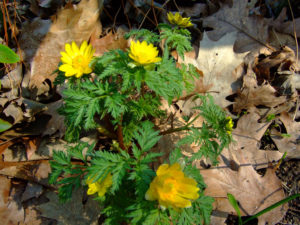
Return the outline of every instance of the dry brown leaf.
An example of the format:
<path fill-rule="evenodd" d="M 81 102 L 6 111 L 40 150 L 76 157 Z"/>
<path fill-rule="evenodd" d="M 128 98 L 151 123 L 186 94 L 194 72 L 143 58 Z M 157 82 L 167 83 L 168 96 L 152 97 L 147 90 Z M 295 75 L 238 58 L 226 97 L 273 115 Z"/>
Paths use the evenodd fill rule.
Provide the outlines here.
<path fill-rule="evenodd" d="M 241 74 L 240 68 L 237 67 L 242 64 L 245 54 L 237 54 L 233 52 L 233 44 L 236 39 L 236 32 L 228 33 L 216 42 L 209 39 L 206 32 L 204 32 L 203 39 L 200 43 L 200 47 L 198 57 L 196 60 L 192 58 L 185 57 L 184 63 L 190 63 L 197 67 L 203 74 L 203 83 L 204 87 L 210 87 L 207 92 L 213 96 L 216 104 L 223 108 L 229 105 L 231 103 L 225 99 L 227 96 L 233 94 L 240 86 L 238 79 L 240 78 Z"/>
<path fill-rule="evenodd" d="M 43 217 L 54 219 L 58 220 L 58 225 L 98 225 L 98 219 L 100 214 L 100 210 L 99 203 L 91 198 L 89 198 L 85 204 L 82 203 L 83 193 L 86 190 L 79 189 L 73 192 L 72 199 L 64 204 L 61 204 L 56 193 L 52 192 L 47 193 L 47 198 L 49 198 L 49 202 L 41 205 L 37 206 L 38 210 L 41 212 Z"/>
<path fill-rule="evenodd" d="M 179 6 L 180 12 L 184 12 L 184 16 L 189 17 L 199 17 L 200 14 L 200 17 L 205 17 L 207 16 L 209 12 L 209 8 L 207 4 L 201 3 L 196 3 L 191 6 L 187 6 L 185 7 Z"/>
<path fill-rule="evenodd" d="M 51 25 L 51 20 L 44 20 L 38 17 L 37 17 L 30 21 L 25 21 L 22 25 L 22 32 L 19 41 L 20 46 L 23 52 L 22 53 L 22 59 L 23 57 L 25 63 L 29 64 L 34 56 L 41 42 L 47 33 Z"/>
<path fill-rule="evenodd" d="M 49 186 L 48 181 L 48 174 L 49 174 L 51 170 L 49 162 L 46 160 L 40 160 L 40 161 L 18 162 L 0 162 L 0 175 L 3 175 L 17 178 L 34 182 L 41 184 L 45 186 Z"/>
<path fill-rule="evenodd" d="M 277 97 L 276 95 L 276 91 L 270 84 L 266 83 L 264 83 L 260 86 L 258 86 L 255 74 L 247 74 L 243 79 L 243 85 L 242 89 L 237 92 L 237 97 L 235 98 L 235 102 L 233 106 L 233 111 L 236 112 L 240 113 L 243 109 L 248 109 L 252 107 L 260 106 L 270 107 L 268 108 L 273 108 L 287 102 L 287 98 L 285 96 L 281 96 Z"/>
<path fill-rule="evenodd" d="M 43 188 L 42 186 L 33 182 L 28 182 L 25 190 L 22 195 L 21 200 L 21 202 L 24 202 L 32 198 L 37 198 L 42 194 Z"/>
<path fill-rule="evenodd" d="M 1 94 L 2 97 L 6 96 L 9 97 L 9 100 L 12 100 L 18 97 L 19 97 L 19 91 L 23 77 L 22 72 L 22 64 L 18 64 L 16 68 L 15 69 L 11 71 L 2 78 L 0 79 L 1 85 L 1 91 L 3 92 L 3 90 L 8 89 L 10 89 L 9 93 L 3 93 Z"/>
<path fill-rule="evenodd" d="M 40 225 L 44 224 L 41 219 L 37 211 L 36 209 L 35 211 L 35 207 L 29 206 L 24 209 L 25 213 L 25 220 L 20 222 L 18 225 Z"/>
<path fill-rule="evenodd" d="M 286 46 L 281 49 L 281 50 L 273 52 L 270 54 L 265 56 L 263 59 L 255 58 L 253 68 L 252 68 L 256 75 L 259 84 L 260 84 L 265 80 L 274 83 L 274 79 L 275 81 L 278 76 L 277 72 L 289 71 L 292 66 L 295 67 L 295 63 L 296 63 L 295 59 L 295 54 L 293 50 Z"/>
<path fill-rule="evenodd" d="M 60 115 L 57 110 L 62 106 L 63 102 L 63 100 L 58 100 L 58 101 L 51 103 L 50 102 L 47 106 L 48 109 L 43 113 L 50 115 L 51 115 L 51 119 L 49 120 L 45 129 L 42 134 L 43 136 L 48 135 L 52 135 L 56 133 L 57 131 L 57 135 L 60 139 L 61 138 L 64 136 L 66 128 L 64 122 L 64 116 Z"/>
<path fill-rule="evenodd" d="M 124 34 L 127 32 L 121 28 L 119 28 L 116 33 L 109 32 L 107 35 L 99 39 L 97 38 L 91 38 L 91 43 L 96 50 L 95 55 L 97 56 L 101 56 L 106 52 L 110 50 L 117 49 L 126 50 L 124 49 L 128 48 L 128 41 L 124 38 Z"/>
<path fill-rule="evenodd" d="M 268 39 L 268 20 L 262 17 L 255 15 L 249 15 L 248 1 L 233 0 L 233 4 L 231 8 L 229 5 L 220 3 L 221 5 L 220 9 L 214 14 L 208 17 L 203 19 L 203 26 L 206 27 L 214 28 L 214 30 L 208 32 L 209 39 L 217 41 L 218 40 L 228 33 L 235 31 L 239 32 L 238 33 L 237 38 L 234 44 L 234 52 L 244 52 L 252 50 L 266 43 Z"/>
<path fill-rule="evenodd" d="M 220 166 L 200 171 L 204 179 L 207 186 L 205 194 L 214 197 L 216 201 L 213 209 L 225 213 L 232 213 L 234 211 L 227 198 L 227 193 L 232 193 L 241 205 L 243 215 L 252 215 L 265 208 L 284 198 L 285 196 L 281 186 L 281 183 L 272 169 L 267 169 L 267 173 L 263 177 L 256 172 L 253 167 L 257 164 L 262 164 L 266 167 L 270 161 L 280 159 L 282 153 L 276 152 L 259 150 L 258 144 L 260 140 L 270 123 L 258 123 L 259 115 L 254 113 L 250 113 L 241 117 L 238 123 L 237 128 L 233 130 L 233 137 L 235 141 L 228 149 L 224 149 L 220 158 Z M 279 207 L 259 217 L 259 225 L 265 225 L 266 223 L 273 224 L 281 220 L 285 213 L 285 208 Z M 219 223 L 227 218 L 219 219 Z"/>
<path fill-rule="evenodd" d="M 31 63 L 31 69 L 25 76 L 23 84 L 22 82 L 23 87 L 29 87 L 31 91 L 35 92 L 36 96 L 47 93 L 49 90 L 49 84 L 44 80 L 48 79 L 52 82 L 55 78 L 55 75 L 50 75 L 55 71 L 60 60 L 60 51 L 63 51 L 65 43 L 68 43 L 74 40 L 78 45 L 84 40 L 88 40 L 96 27 L 101 25 L 98 19 L 103 2 L 103 0 L 82 0 L 78 5 L 74 5 L 70 8 L 65 8 L 58 13 L 48 32 L 35 54 Z M 25 81 L 28 81 L 27 85 Z"/>
<path fill-rule="evenodd" d="M 252 215 L 286 197 L 281 187 L 281 182 L 276 176 L 274 171 L 269 168 L 263 177 L 254 170 L 252 166 L 241 166 L 238 171 L 231 170 L 230 168 L 216 168 L 205 170 L 200 170 L 207 186 L 204 194 L 215 197 L 214 210 L 230 213 L 234 211 L 227 198 L 227 193 L 233 194 L 239 203 L 242 209 L 242 215 L 249 214 L 247 215 Z M 281 220 L 285 213 L 286 209 L 283 207 L 279 207 L 259 217 L 259 225 L 274 224 Z M 245 161 L 240 161 L 240 163 L 244 164 L 248 163 Z"/>
<path fill-rule="evenodd" d="M 276 128 L 272 128 L 271 131 L 271 137 L 272 139 L 275 143 L 280 152 L 285 153 L 283 152 L 287 152 L 287 156 L 293 158 L 300 158 L 300 146 L 299 142 L 300 138 L 300 123 L 293 120 L 293 119 L 288 113 L 284 112 L 279 116 L 279 118 L 285 127 L 287 134 L 291 136 L 289 137 L 284 137 L 280 134 L 284 133 L 276 130 Z"/>
<path fill-rule="evenodd" d="M 14 123 L 12 124 L 15 124 L 20 123 L 23 119 L 23 112 L 21 108 L 22 107 L 20 107 L 13 103 L 9 104 L 3 111 L 3 112 L 7 117 L 11 117 L 10 116 L 14 119 Z"/>
<path fill-rule="evenodd" d="M 288 34 L 294 36 L 294 28 L 293 21 L 286 21 L 286 17 L 287 9 L 285 8 L 283 8 L 280 14 L 275 21 L 270 21 L 270 25 L 275 28 L 278 32 Z M 300 18 L 296 18 L 294 21 L 295 25 L 295 30 L 297 37 L 300 37 Z"/>
<path fill-rule="evenodd" d="M 22 221 L 24 220 L 24 211 L 23 207 L 19 203 L 14 200 L 14 196 L 10 196 L 10 190 L 11 184 L 10 179 L 7 178 L 3 176 L 0 176 L 0 184 L 1 182 L 0 189 L 0 217 L 1 225 L 14 225 L 18 224 Z"/>
<path fill-rule="evenodd" d="M 32 155 L 35 153 L 38 148 L 40 144 L 41 138 L 39 137 L 23 137 L 22 139 L 24 144 L 25 144 L 26 155 L 28 160 L 30 160 Z"/>
<path fill-rule="evenodd" d="M 245 160 L 255 168 L 258 169 L 262 168 L 266 168 L 270 162 L 279 160 L 283 156 L 282 152 L 265 149 L 261 149 L 261 145 L 260 142 L 263 136 L 271 123 L 272 122 L 260 123 L 259 121 L 260 117 L 256 112 L 251 112 L 242 116 L 239 120 L 236 127 L 232 132 L 235 142 L 230 145 L 229 149 L 234 155 L 226 155 L 225 152 L 221 154 L 237 162 L 240 161 L 237 151 L 242 150 L 243 154 L 242 155 Z M 250 111 L 255 111 L 255 109 L 250 109 Z"/>

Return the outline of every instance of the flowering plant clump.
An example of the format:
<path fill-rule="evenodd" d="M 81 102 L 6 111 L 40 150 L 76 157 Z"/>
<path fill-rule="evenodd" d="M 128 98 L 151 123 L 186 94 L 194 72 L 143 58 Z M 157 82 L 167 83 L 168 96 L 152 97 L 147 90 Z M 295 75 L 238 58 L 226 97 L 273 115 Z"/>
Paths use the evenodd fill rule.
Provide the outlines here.
<path fill-rule="evenodd" d="M 157 176 L 153 179 L 147 192 L 146 193 L 145 198 L 150 201 L 154 200 L 158 200 L 161 207 L 166 208 L 170 206 L 174 208 L 184 208 L 191 207 L 191 200 L 196 200 L 199 196 L 198 191 L 200 190 L 197 186 L 197 182 L 193 179 L 185 176 L 181 169 L 180 164 L 176 163 L 171 166 L 167 164 L 164 164 L 159 167 L 156 173 Z"/>
<path fill-rule="evenodd" d="M 90 65 L 93 55 L 95 51 L 90 44 L 89 46 L 85 40 L 81 45 L 79 49 L 75 42 L 72 42 L 72 44 L 66 44 L 65 47 L 65 52 L 61 52 L 62 57 L 61 58 L 62 63 L 63 63 L 59 68 L 60 71 L 64 72 L 66 77 L 75 76 L 76 78 L 80 78 L 83 74 L 88 74 L 92 72 Z"/>
<path fill-rule="evenodd" d="M 193 26 L 193 25 L 190 20 L 190 17 L 186 18 L 184 18 L 177 12 L 174 14 L 170 12 L 167 15 L 169 22 L 172 24 L 178 25 L 180 27 L 188 27 Z"/>
<path fill-rule="evenodd" d="M 73 144 L 69 146 L 67 152 L 54 151 L 49 183 L 59 185 L 58 195 L 62 202 L 72 199 L 72 190 L 83 186 L 89 195 L 95 196 L 102 206 L 101 213 L 105 215 L 105 224 L 183 224 L 209 224 L 213 198 L 204 195 L 205 184 L 199 171 L 192 162 L 206 156 L 214 164 L 218 163 L 217 159 L 223 150 L 231 141 L 232 120 L 226 117 L 226 113 L 215 104 L 211 96 L 193 94 L 195 79 L 200 77 L 194 65 L 179 64 L 169 52 L 176 49 L 182 59 L 185 52 L 191 50 L 190 35 L 188 30 L 176 25 L 159 24 L 157 34 L 144 29 L 131 31 L 124 37 L 133 39 L 128 49 L 124 51 L 118 49 L 107 52 L 102 57 L 93 57 L 94 49 L 85 40 L 79 48 L 74 42 L 65 46 L 66 52 L 62 52 L 61 64 L 55 85 L 64 84 L 63 99 L 64 103 L 58 112 L 65 117 L 66 130 L 65 139 Z M 173 124 L 174 118 L 162 109 L 162 99 L 166 100 L 170 106 L 176 103 L 184 91 L 201 100 L 201 104 L 194 109 L 195 116 L 186 118 L 186 123 L 178 127 Z M 166 153 L 152 150 L 162 136 L 185 130 L 185 136 L 175 144 L 175 149 L 166 149 L 170 152 L 167 162 L 159 166 L 155 173 L 155 161 Z M 198 144 L 198 151 L 190 157 L 184 156 L 180 149 L 183 144 Z M 79 140 L 86 131 L 97 133 L 98 139 L 92 145 Z M 158 126 L 168 122 L 169 129 L 159 130 Z M 195 121 L 201 117 L 202 127 L 195 126 Z"/>

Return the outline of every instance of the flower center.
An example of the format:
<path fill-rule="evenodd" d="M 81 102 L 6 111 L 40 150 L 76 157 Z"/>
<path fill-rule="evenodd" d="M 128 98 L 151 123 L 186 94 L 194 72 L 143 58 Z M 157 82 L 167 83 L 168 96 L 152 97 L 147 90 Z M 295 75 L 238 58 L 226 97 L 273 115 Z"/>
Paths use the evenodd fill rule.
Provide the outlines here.
<path fill-rule="evenodd" d="M 73 58 L 72 62 L 72 66 L 76 69 L 82 69 L 88 67 L 89 62 L 84 56 L 80 55 L 76 56 L 75 58 Z"/>

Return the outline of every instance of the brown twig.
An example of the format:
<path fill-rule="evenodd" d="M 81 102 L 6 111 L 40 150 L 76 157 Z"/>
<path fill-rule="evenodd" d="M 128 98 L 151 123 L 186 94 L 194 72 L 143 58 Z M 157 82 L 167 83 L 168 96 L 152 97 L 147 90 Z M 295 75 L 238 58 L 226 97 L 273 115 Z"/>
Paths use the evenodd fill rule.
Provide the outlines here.
<path fill-rule="evenodd" d="M 294 16 L 291 5 L 290 0 L 288 0 L 289 8 L 291 13 L 293 24 L 293 28 L 295 41 L 296 47 L 296 66 L 298 63 L 298 44 L 296 30 L 296 26 Z"/>
<path fill-rule="evenodd" d="M 156 23 L 156 26 L 158 26 L 158 22 L 155 12 L 154 5 L 154 1 L 152 0 L 151 2 L 151 6 L 153 13 L 154 18 Z"/>
<path fill-rule="evenodd" d="M 1 4 L 1 9 L 3 17 L 3 23 L 4 29 L 5 41 L 8 46 L 8 34 L 7 30 L 6 15 L 5 11 L 6 5 L 6 0 L 4 0 L 2 6 Z"/>
<path fill-rule="evenodd" d="M 137 10 L 142 13 L 144 17 L 148 17 L 147 18 L 152 24 L 156 26 L 155 22 L 144 13 L 141 9 L 137 8 L 133 2 L 131 1 L 133 0 L 128 0 L 129 3 Z"/>
<path fill-rule="evenodd" d="M 125 13 L 125 8 L 123 0 L 121 0 L 121 2 L 124 14 L 126 17 L 130 31 L 132 27 L 131 26 L 130 20 L 129 19 L 127 13 Z"/>

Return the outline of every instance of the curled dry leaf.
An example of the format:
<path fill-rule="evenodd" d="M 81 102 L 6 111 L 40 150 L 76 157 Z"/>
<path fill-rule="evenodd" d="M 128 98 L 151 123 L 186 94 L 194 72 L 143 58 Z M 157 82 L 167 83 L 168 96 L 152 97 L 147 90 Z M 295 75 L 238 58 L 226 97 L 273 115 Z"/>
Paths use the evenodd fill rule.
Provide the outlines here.
<path fill-rule="evenodd" d="M 259 51 L 249 53 L 245 58 L 245 63 L 247 66 L 247 72 L 243 79 L 243 85 L 241 89 L 237 91 L 237 97 L 235 98 L 235 102 L 233 106 L 233 111 L 239 113 L 243 110 L 253 107 L 264 106 L 256 109 L 263 119 L 268 115 L 273 114 L 278 114 L 285 111 L 288 111 L 294 107 L 296 103 L 297 94 L 295 91 L 295 85 L 288 85 L 287 81 L 297 76 L 293 73 L 291 73 L 291 68 L 296 66 L 294 51 L 285 46 L 282 50 L 273 52 L 263 48 Z"/>
<path fill-rule="evenodd" d="M 273 108 L 282 104 L 286 102 L 287 100 L 285 96 L 276 97 L 276 91 L 271 85 L 267 83 L 263 83 L 261 86 L 255 85 L 252 84 L 256 82 L 256 80 L 255 75 L 246 75 L 243 79 L 244 83 L 242 89 L 237 92 L 237 97 L 235 98 L 235 102 L 233 106 L 233 108 L 234 112 L 238 112 L 239 113 L 244 109 L 248 109 L 252 107 L 260 106 L 270 107 L 268 108 Z"/>

